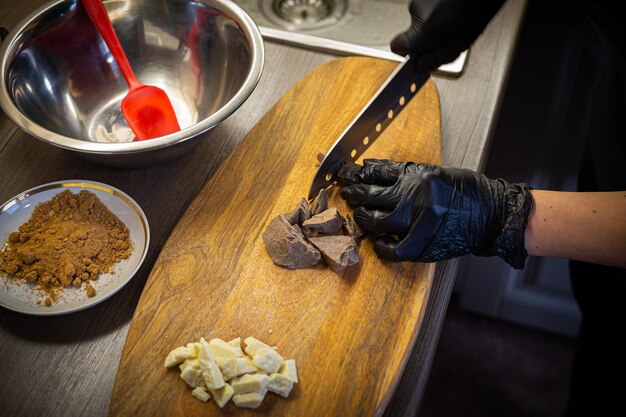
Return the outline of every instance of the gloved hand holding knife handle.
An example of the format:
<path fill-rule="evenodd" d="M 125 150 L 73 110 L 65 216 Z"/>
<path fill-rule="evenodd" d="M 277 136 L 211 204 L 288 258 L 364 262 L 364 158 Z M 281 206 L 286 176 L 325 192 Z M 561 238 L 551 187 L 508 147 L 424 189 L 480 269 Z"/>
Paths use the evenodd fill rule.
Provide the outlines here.
<path fill-rule="evenodd" d="M 478 1 L 458 0 L 412 0 L 409 7 L 412 23 L 409 29 L 395 37 L 391 42 L 391 49 L 394 53 L 404 56 L 409 55 L 414 59 L 414 72 L 430 72 L 442 65 L 453 61 L 475 41 L 502 5 L 505 0 L 482 0 Z"/>
<path fill-rule="evenodd" d="M 475 171 L 408 162 L 402 163 L 385 160 L 367 159 L 363 165 L 347 164 L 339 171 L 339 178 L 345 184 L 339 195 L 355 207 L 354 220 L 363 228 L 378 234 L 373 248 L 380 258 L 394 261 L 411 260 L 434 262 L 472 253 L 479 256 L 499 256 L 515 268 L 522 268 L 527 254 L 524 237 L 529 215 L 533 207 L 533 201 L 528 184 L 512 184 L 500 179 L 493 180 Z"/>

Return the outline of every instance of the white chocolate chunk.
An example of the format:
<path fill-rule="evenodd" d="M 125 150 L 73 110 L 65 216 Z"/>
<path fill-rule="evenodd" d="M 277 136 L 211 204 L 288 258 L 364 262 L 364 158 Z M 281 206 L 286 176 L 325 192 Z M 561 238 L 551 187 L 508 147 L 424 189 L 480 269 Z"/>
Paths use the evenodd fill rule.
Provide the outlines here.
<path fill-rule="evenodd" d="M 210 363 L 201 361 L 201 365 L 203 378 L 207 387 L 211 389 L 218 389 L 224 386 L 225 382 L 218 366 L 215 362 Z"/>
<path fill-rule="evenodd" d="M 175 366 L 180 364 L 187 359 L 195 358 L 197 355 L 194 348 L 190 348 L 185 346 L 180 346 L 171 351 L 167 356 L 165 362 L 164 366 L 168 368 Z"/>
<path fill-rule="evenodd" d="M 267 388 L 270 391 L 280 395 L 286 398 L 290 393 L 293 387 L 294 383 L 292 380 L 285 376 L 278 373 L 274 373 L 269 376 L 269 382 Z"/>
<path fill-rule="evenodd" d="M 252 392 L 248 393 L 236 394 L 233 397 L 233 401 L 236 406 L 244 408 L 257 408 L 262 402 L 267 391 L 265 388 L 262 392 Z"/>
<path fill-rule="evenodd" d="M 232 346 L 236 347 L 240 347 L 241 345 L 241 338 L 239 337 L 236 338 L 231 340 L 226 343 L 230 344 Z"/>
<path fill-rule="evenodd" d="M 215 401 L 220 408 L 223 408 L 226 403 L 233 397 L 234 393 L 232 386 L 226 383 L 222 388 L 215 390 L 209 389 Z"/>
<path fill-rule="evenodd" d="M 294 359 L 290 359 L 284 361 L 279 368 L 278 373 L 292 380 L 292 382 L 297 383 L 298 381 L 297 371 L 296 367 L 296 363 Z"/>
<path fill-rule="evenodd" d="M 259 393 L 266 389 L 269 379 L 267 375 L 263 374 L 247 374 L 234 378 L 231 382 L 231 386 L 232 386 L 236 394 L 249 393 L 254 392 Z"/>
<path fill-rule="evenodd" d="M 215 360 L 219 367 L 225 381 L 227 381 L 238 375 L 237 372 L 237 359 L 243 359 L 241 358 L 235 358 L 231 357 L 227 358 L 221 357 L 216 357 Z"/>
<path fill-rule="evenodd" d="M 205 383 L 203 373 L 202 374 L 200 363 L 198 359 L 191 359 L 186 361 L 180 365 L 181 371 L 180 377 L 190 386 L 194 388 L 205 386 Z"/>
<path fill-rule="evenodd" d="M 247 356 L 246 356 L 242 358 L 236 358 L 237 364 L 237 369 L 236 376 L 237 376 L 249 373 L 253 373 L 258 371 L 258 369 L 253 363 L 251 358 Z"/>
<path fill-rule="evenodd" d="M 260 341 L 253 337 L 249 337 L 244 340 L 244 341 L 246 345 L 245 349 L 244 349 L 247 354 L 253 357 L 259 348 L 266 348 L 273 349 L 270 346 Z"/>
<path fill-rule="evenodd" d="M 244 353 L 241 348 L 241 338 L 239 337 L 236 338 L 227 342 L 228 344 L 232 346 L 236 349 L 238 350 L 238 357 L 243 357 L 244 355 Z"/>
<path fill-rule="evenodd" d="M 207 391 L 205 387 L 197 387 L 192 390 L 192 395 L 196 398 L 204 402 L 207 402 L 211 397 L 209 393 Z"/>
<path fill-rule="evenodd" d="M 212 354 L 208 343 L 204 342 L 202 345 L 198 358 L 200 363 L 201 369 L 207 388 L 214 390 L 222 388 L 225 383 L 223 376 Z"/>
<path fill-rule="evenodd" d="M 227 358 L 231 357 L 233 358 L 238 357 L 242 357 L 243 353 L 240 347 L 236 348 L 233 346 L 220 339 L 216 338 L 211 340 L 209 344 L 214 357 L 220 357 Z"/>
<path fill-rule="evenodd" d="M 277 353 L 274 349 L 267 347 L 260 347 L 256 352 L 253 358 L 253 363 L 260 369 L 264 372 L 268 374 L 272 373 L 276 373 L 280 367 L 283 361 L 283 357 Z"/>
<path fill-rule="evenodd" d="M 196 359 L 200 351 L 202 344 L 199 342 L 191 342 L 186 345 L 187 348 L 193 350 L 194 354 L 194 356 Z"/>
<path fill-rule="evenodd" d="M 179 368 L 181 372 L 185 370 L 188 366 L 196 366 L 196 364 L 199 368 L 199 361 L 196 359 L 188 359 L 183 362 L 183 363 L 179 365 Z"/>

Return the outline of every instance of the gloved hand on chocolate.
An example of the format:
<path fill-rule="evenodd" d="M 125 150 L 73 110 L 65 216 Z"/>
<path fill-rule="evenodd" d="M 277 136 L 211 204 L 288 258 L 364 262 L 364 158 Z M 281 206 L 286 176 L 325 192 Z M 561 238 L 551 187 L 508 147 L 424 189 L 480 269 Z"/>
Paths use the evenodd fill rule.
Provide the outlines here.
<path fill-rule="evenodd" d="M 499 256 L 515 268 L 522 269 L 527 255 L 524 236 L 528 218 L 533 206 L 533 201 L 528 184 L 512 184 L 500 179 L 490 179 L 479 173 L 469 170 L 409 162 L 401 163 L 388 160 L 366 159 L 363 166 L 347 162 L 341 169 L 337 177 L 343 184 L 340 194 L 354 209 L 354 219 L 360 227 L 376 234 L 374 249 L 379 258 L 395 261 L 412 260 L 424 262 L 440 261 L 472 253 L 479 256 Z"/>
<path fill-rule="evenodd" d="M 505 0 L 482 0 L 478 1 L 458 0 L 412 0 L 409 7 L 412 23 L 409 29 L 395 37 L 391 42 L 391 51 L 402 56 L 409 55 L 414 59 L 414 70 L 421 72 L 434 70 L 439 66 L 453 61 L 475 41 L 502 5 Z"/>

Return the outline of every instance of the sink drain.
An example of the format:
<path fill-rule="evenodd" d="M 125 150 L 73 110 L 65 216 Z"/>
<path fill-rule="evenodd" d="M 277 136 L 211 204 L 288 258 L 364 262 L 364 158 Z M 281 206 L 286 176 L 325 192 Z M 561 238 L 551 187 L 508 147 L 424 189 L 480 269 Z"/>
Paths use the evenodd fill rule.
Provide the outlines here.
<path fill-rule="evenodd" d="M 336 23 L 342 18 L 345 13 L 346 7 L 346 0 L 264 0 L 262 3 L 262 8 L 268 18 L 277 24 L 291 30 L 296 29 L 312 29 L 321 27 Z"/>
<path fill-rule="evenodd" d="M 273 3 L 278 16 L 291 22 L 296 24 L 300 24 L 304 22 L 309 23 L 316 23 L 321 21 L 331 15 L 331 3 L 326 0 L 280 0 Z"/>

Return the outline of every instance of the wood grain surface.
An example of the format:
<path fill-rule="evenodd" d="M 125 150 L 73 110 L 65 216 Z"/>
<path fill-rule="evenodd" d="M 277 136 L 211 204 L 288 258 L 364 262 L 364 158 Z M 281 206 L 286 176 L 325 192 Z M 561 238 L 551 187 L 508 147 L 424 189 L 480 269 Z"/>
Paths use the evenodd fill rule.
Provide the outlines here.
<path fill-rule="evenodd" d="M 293 416 L 353 416 L 380 415 L 393 394 L 416 337 L 434 275 L 434 264 L 382 262 L 374 255 L 370 239 L 360 243 L 361 262 L 339 275 L 322 265 L 302 270 L 288 270 L 274 265 L 260 237 L 272 217 L 292 210 L 306 193 L 316 169 L 316 154 L 327 151 L 342 131 L 396 66 L 392 63 L 366 58 L 342 58 L 322 65 L 295 86 L 263 117 L 197 196 L 173 232 L 155 264 L 135 312 L 118 371 L 109 412 L 111 416 L 197 415 L 262 414 Z M 202 337 L 229 339 L 252 336 L 276 346 L 284 358 L 296 358 L 300 380 L 287 400 L 269 393 L 258 411 L 238 409 L 230 402 L 224 409 L 195 400 L 177 371 L 163 368 L 164 358 L 171 349 Z M 435 84 L 430 80 L 363 156 L 441 163 L 441 132 L 439 98 Z M 330 204 L 346 214 L 350 210 L 336 193 L 331 191 Z"/>

